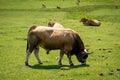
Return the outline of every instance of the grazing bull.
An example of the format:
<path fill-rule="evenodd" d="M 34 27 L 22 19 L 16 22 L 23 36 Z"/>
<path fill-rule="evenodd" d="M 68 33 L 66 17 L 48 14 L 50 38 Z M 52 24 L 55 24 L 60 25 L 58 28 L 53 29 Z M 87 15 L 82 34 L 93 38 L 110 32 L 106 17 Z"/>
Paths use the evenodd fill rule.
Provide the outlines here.
<path fill-rule="evenodd" d="M 64 28 L 63 25 L 59 24 L 61 23 L 55 22 L 50 21 L 49 23 L 48 21 L 48 27 L 60 28 Z"/>
<path fill-rule="evenodd" d="M 28 61 L 29 57 L 33 50 L 34 50 L 34 53 L 36 58 L 41 65 L 42 63 L 39 57 L 38 58 L 39 46 L 45 49 L 46 50 L 58 50 L 59 48 L 60 52 L 60 57 L 58 63 L 60 65 L 62 65 L 62 58 L 64 54 L 66 54 L 68 58 L 69 62 L 69 63 L 72 67 L 74 64 L 72 62 L 71 57 L 73 54 L 76 55 L 77 58 L 79 62 L 83 63 L 81 64 L 86 64 L 86 60 L 88 56 L 87 52 L 86 51 L 83 43 L 79 35 L 74 31 L 70 29 L 60 28 L 55 28 L 40 26 L 33 26 L 29 29 L 28 33 L 27 40 L 26 58 L 25 65 L 28 66 Z"/>
<path fill-rule="evenodd" d="M 88 18 L 83 18 L 80 20 L 81 23 L 82 21 L 85 26 L 100 26 L 101 24 L 101 22 L 97 20 L 87 19 Z"/>

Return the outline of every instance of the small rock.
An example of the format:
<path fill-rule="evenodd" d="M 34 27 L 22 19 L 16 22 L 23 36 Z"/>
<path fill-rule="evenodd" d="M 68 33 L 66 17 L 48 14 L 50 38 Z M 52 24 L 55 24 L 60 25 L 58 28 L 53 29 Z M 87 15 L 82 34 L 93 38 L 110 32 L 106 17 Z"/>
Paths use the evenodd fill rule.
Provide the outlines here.
<path fill-rule="evenodd" d="M 64 70 L 69 70 L 71 68 L 67 67 L 62 67 L 59 69 Z"/>

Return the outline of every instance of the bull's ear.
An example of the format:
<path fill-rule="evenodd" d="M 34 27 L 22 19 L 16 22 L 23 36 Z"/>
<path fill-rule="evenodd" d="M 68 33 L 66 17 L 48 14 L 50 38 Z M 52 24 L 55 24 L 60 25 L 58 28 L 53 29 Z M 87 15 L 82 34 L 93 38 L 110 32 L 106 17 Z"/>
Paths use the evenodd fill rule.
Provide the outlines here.
<path fill-rule="evenodd" d="M 89 54 L 93 54 L 95 52 L 84 52 L 89 55 Z"/>

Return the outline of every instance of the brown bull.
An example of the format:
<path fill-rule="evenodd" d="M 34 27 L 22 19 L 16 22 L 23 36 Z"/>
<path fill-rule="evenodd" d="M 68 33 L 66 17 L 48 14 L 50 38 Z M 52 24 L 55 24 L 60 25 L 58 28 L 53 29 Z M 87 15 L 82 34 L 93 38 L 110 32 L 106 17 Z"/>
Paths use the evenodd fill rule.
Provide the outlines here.
<path fill-rule="evenodd" d="M 41 47 L 45 49 L 46 50 L 55 50 L 59 49 L 60 51 L 60 57 L 58 63 L 60 65 L 62 65 L 62 58 L 64 54 L 66 54 L 68 58 L 69 62 L 69 63 L 72 67 L 73 65 L 71 58 L 72 55 L 75 54 L 79 62 L 84 63 L 82 64 L 86 64 L 86 60 L 88 56 L 87 52 L 84 50 L 85 48 L 83 43 L 81 39 L 78 34 L 74 31 L 70 29 L 60 28 L 43 27 L 41 27 L 43 26 L 33 26 L 29 29 L 28 33 L 27 40 L 26 58 L 25 64 L 28 65 L 28 61 L 29 57 L 33 50 L 34 50 L 34 53 L 39 63 L 42 64 L 42 63 L 39 57 L 38 58 L 39 47 Z"/>

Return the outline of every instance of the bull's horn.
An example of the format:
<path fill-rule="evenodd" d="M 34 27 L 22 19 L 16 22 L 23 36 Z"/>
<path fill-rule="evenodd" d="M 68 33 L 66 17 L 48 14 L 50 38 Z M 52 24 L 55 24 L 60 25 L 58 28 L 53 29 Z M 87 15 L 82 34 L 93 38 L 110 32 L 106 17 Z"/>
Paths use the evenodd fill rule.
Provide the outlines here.
<path fill-rule="evenodd" d="M 86 52 L 86 54 L 91 54 L 95 52 L 93 52 Z"/>

